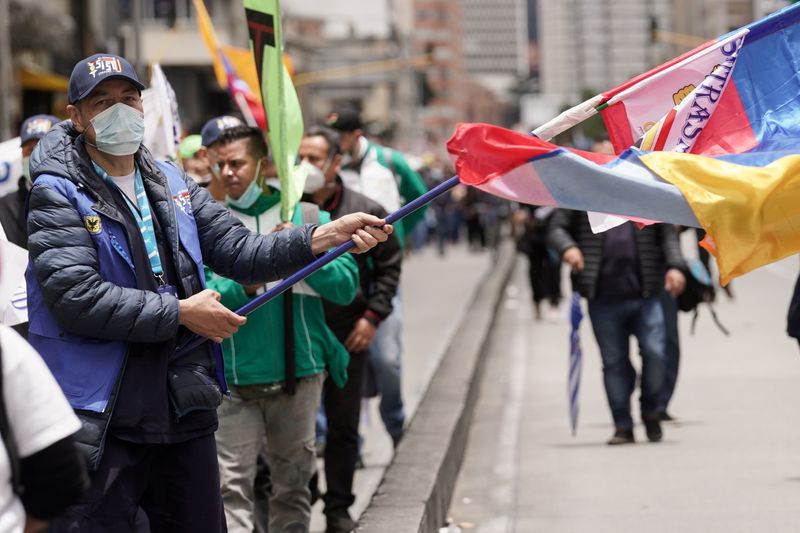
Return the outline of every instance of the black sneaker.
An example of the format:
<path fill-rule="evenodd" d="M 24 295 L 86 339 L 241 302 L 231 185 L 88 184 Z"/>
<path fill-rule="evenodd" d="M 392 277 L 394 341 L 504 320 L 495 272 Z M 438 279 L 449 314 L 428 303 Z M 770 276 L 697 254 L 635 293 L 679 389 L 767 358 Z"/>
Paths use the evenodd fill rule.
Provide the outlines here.
<path fill-rule="evenodd" d="M 662 440 L 663 436 L 663 432 L 661 426 L 660 417 L 656 416 L 651 418 L 644 418 L 643 422 L 645 426 L 646 432 L 647 437 L 650 442 L 658 442 Z"/>
<path fill-rule="evenodd" d="M 345 510 L 342 514 L 338 512 L 330 515 L 326 515 L 326 523 L 327 521 L 326 533 L 349 533 L 355 530 L 356 526 L 356 523 Z"/>
<path fill-rule="evenodd" d="M 635 442 L 633 430 L 632 428 L 616 428 L 615 432 L 611 439 L 607 442 L 608 445 L 612 445 L 631 444 Z"/>
<path fill-rule="evenodd" d="M 666 411 L 664 411 L 659 414 L 659 420 L 663 422 L 675 422 L 676 420 L 673 416 Z"/>

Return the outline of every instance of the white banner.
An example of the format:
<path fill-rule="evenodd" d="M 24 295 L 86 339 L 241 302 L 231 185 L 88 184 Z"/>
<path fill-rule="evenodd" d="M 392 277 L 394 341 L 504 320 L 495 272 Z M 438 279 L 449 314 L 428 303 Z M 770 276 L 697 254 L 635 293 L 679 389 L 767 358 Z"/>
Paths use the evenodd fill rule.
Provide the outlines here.
<path fill-rule="evenodd" d="M 16 138 L 0 143 L 0 196 L 4 195 L 17 190 L 18 186 L 18 178 L 22 176 L 22 158 L 20 138 Z"/>
<path fill-rule="evenodd" d="M 2 323 L 11 326 L 23 323 L 28 321 L 27 308 L 27 295 L 24 275 L 28 262 L 28 254 L 26 250 L 6 240 L 4 234 L 0 243 L 0 257 L 2 264 L 0 271 L 0 308 L 2 312 Z"/>

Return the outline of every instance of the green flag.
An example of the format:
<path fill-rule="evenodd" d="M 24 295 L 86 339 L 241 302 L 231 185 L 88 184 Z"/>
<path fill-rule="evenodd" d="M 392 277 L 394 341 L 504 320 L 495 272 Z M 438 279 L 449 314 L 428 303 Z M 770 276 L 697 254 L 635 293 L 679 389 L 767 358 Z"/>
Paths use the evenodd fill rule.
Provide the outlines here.
<path fill-rule="evenodd" d="M 302 194 L 305 178 L 300 167 L 296 165 L 296 157 L 303 134 L 303 120 L 298 98 L 283 59 L 283 48 L 279 0 L 243 0 L 250 37 L 250 44 L 254 57 L 260 83 L 267 120 L 268 138 L 281 186 L 281 217 L 283 221 L 290 221 L 295 207 Z"/>

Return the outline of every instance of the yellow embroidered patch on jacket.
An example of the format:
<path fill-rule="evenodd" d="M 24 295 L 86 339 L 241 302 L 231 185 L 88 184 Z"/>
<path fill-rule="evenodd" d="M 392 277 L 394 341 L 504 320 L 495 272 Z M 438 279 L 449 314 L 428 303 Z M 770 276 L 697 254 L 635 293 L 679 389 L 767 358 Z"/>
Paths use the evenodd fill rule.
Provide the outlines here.
<path fill-rule="evenodd" d="M 101 232 L 102 228 L 101 220 L 99 216 L 93 215 L 88 215 L 84 217 L 84 223 L 87 230 L 91 234 L 97 234 Z"/>

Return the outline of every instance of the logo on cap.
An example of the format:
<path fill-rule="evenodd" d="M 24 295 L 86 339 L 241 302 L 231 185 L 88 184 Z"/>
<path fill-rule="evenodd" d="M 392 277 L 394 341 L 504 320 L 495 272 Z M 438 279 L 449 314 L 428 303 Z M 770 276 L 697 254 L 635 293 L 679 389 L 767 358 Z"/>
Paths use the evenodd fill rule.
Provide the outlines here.
<path fill-rule="evenodd" d="M 94 79 L 98 75 L 106 75 L 114 73 L 122 73 L 122 65 L 119 58 L 111 56 L 102 56 L 88 63 L 89 72 Z"/>
<path fill-rule="evenodd" d="M 28 121 L 25 128 L 25 132 L 27 136 L 32 136 L 38 134 L 43 134 L 49 131 L 53 124 L 51 120 L 44 118 L 40 118 Z"/>
<path fill-rule="evenodd" d="M 218 117 L 216 125 L 220 131 L 241 125 L 242 123 L 238 118 L 230 116 L 223 116 L 219 118 Z"/>
<path fill-rule="evenodd" d="M 339 114 L 334 112 L 328 116 L 328 117 L 326 121 L 326 125 L 330 127 L 331 126 L 337 122 L 339 118 Z"/>

